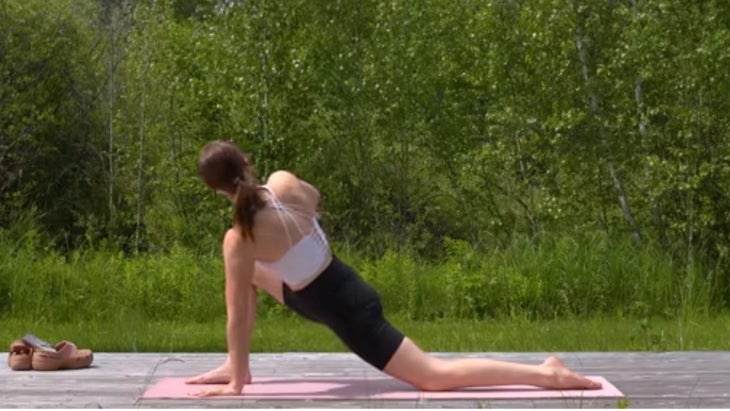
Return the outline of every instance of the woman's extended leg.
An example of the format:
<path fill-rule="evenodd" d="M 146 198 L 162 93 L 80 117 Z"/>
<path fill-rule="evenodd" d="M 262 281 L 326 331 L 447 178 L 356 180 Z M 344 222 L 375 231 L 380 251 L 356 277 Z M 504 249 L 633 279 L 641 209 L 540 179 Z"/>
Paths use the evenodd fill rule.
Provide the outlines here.
<path fill-rule="evenodd" d="M 555 389 L 600 389 L 601 385 L 570 370 L 555 357 L 549 357 L 540 365 L 531 365 L 477 358 L 439 359 L 428 355 L 406 337 L 384 369 L 385 373 L 409 383 L 422 390 L 434 391 L 447 390 L 465 387 L 517 384 L 523 384 Z"/>
<path fill-rule="evenodd" d="M 262 289 L 269 294 L 275 299 L 283 304 L 283 288 L 281 280 L 273 274 L 262 269 L 257 263 L 252 280 L 253 285 L 249 299 L 252 304 L 248 308 L 247 328 L 253 328 L 255 319 L 256 288 Z M 230 380 L 231 369 L 229 363 L 229 358 L 227 357 L 223 364 L 212 370 L 186 380 L 186 384 L 227 384 Z M 251 382 L 250 372 L 249 375 L 246 384 Z"/>

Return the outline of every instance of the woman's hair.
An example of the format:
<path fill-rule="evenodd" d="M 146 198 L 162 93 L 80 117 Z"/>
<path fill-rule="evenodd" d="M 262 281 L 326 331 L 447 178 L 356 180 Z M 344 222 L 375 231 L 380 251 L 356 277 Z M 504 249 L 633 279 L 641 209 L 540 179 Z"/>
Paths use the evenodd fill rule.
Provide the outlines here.
<path fill-rule="evenodd" d="M 240 228 L 243 239 L 249 238 L 254 241 L 253 228 L 254 216 L 264 205 L 264 200 L 258 196 L 258 183 L 249 171 L 249 162 L 246 156 L 233 144 L 225 141 L 214 141 L 206 145 L 202 150 L 199 158 L 198 169 L 200 175 L 206 184 L 214 190 L 228 194 L 234 201 L 235 206 L 234 217 L 234 226 Z"/>

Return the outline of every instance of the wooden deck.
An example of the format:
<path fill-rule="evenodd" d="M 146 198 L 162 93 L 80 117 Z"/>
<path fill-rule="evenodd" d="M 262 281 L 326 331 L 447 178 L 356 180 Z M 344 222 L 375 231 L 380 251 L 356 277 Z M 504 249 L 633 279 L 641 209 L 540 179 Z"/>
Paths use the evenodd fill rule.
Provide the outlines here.
<path fill-rule="evenodd" d="M 219 365 L 225 354 L 142 353 L 96 353 L 93 369 L 47 372 L 12 372 L 6 367 L 0 367 L 0 408 L 183 408 L 228 407 L 247 408 L 258 407 L 269 408 L 292 407 L 317 408 L 602 408 L 630 407 L 635 408 L 730 408 L 730 352 L 671 352 L 667 353 L 564 353 L 558 355 L 566 364 L 588 375 L 603 375 L 626 395 L 626 399 L 575 400 L 557 399 L 552 400 L 466 401 L 316 401 L 267 401 L 210 399 L 200 400 L 140 400 L 139 396 L 161 377 L 194 375 Z M 277 376 L 304 377 L 308 376 L 373 377 L 382 375 L 350 354 L 287 353 L 283 354 L 252 354 L 251 365 L 254 377 Z M 546 355 L 538 353 L 469 353 L 468 355 L 532 363 L 541 361 Z M 444 357 L 465 356 L 461 354 L 436 354 Z"/>

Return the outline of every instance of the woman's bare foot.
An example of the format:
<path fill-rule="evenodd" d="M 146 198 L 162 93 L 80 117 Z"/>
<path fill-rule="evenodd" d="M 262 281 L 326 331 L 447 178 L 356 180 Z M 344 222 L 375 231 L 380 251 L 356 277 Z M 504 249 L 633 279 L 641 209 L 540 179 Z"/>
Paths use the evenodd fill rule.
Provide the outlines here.
<path fill-rule="evenodd" d="M 549 370 L 549 381 L 545 388 L 560 389 L 598 389 L 602 388 L 601 383 L 591 380 L 576 373 L 567 368 L 559 359 L 553 356 L 549 356 L 540 366 Z"/>
<path fill-rule="evenodd" d="M 194 377 L 189 378 L 184 382 L 187 384 L 228 384 L 231 379 L 231 372 L 229 363 L 226 362 L 217 368 Z M 246 384 L 250 384 L 252 380 L 251 375 L 249 370 L 244 382 Z"/>

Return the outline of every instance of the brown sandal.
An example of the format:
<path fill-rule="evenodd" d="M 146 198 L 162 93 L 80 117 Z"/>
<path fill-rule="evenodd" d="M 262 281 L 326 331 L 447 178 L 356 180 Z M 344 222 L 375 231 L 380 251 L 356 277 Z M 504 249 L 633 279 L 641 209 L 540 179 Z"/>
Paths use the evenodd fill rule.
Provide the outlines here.
<path fill-rule="evenodd" d="M 31 369 L 33 349 L 21 340 L 16 340 L 11 343 L 7 361 L 10 369 L 14 371 L 23 371 Z"/>
<path fill-rule="evenodd" d="M 32 362 L 32 369 L 40 371 L 53 371 L 61 369 L 77 369 L 89 367 L 93 360 L 93 354 L 91 350 L 87 349 L 83 349 L 79 350 L 73 343 L 67 341 L 63 341 L 56 345 L 56 352 L 38 351 L 33 351 Z"/>
<path fill-rule="evenodd" d="M 29 345 L 35 349 L 32 354 L 32 369 L 39 371 L 53 371 L 61 369 L 76 369 L 89 367 L 93 360 L 93 354 L 91 350 L 87 349 L 79 350 L 73 343 L 66 341 L 62 341 L 54 346 L 30 334 L 24 337 L 24 341 Z"/>

